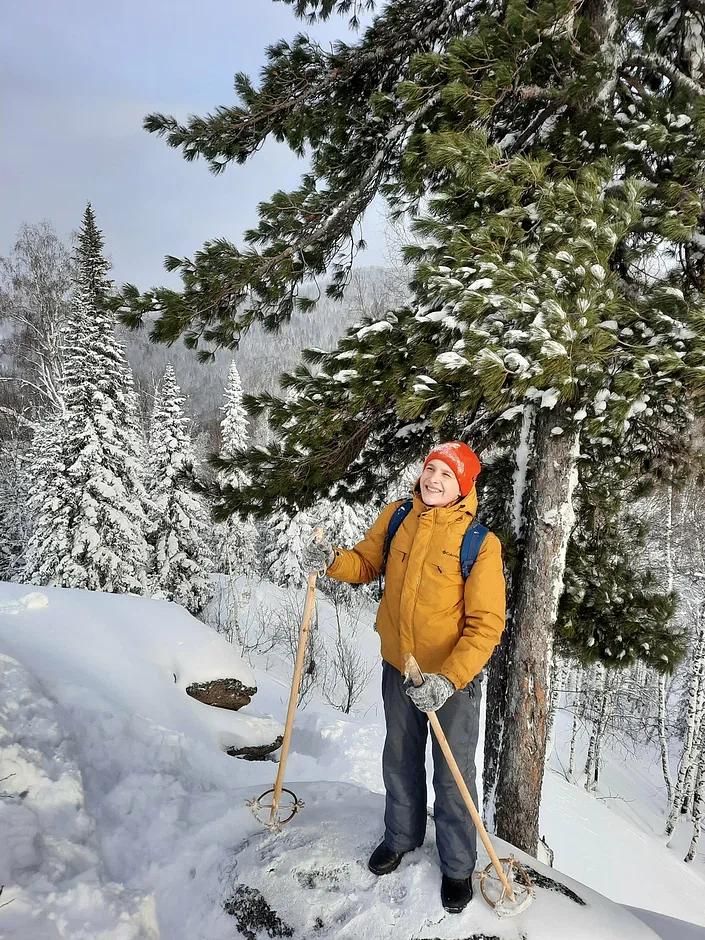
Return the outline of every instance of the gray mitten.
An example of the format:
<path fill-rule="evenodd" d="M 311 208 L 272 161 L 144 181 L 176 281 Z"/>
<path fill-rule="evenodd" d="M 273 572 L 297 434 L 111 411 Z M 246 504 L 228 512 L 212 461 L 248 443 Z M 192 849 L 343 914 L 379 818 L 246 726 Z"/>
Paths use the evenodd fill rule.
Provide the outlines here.
<path fill-rule="evenodd" d="M 423 685 L 417 686 L 409 685 L 406 690 L 407 694 L 418 709 L 424 712 L 432 712 L 438 710 L 455 691 L 455 687 L 451 681 L 441 674 L 423 674 L 424 680 Z"/>
<path fill-rule="evenodd" d="M 333 561 L 334 557 L 334 551 L 326 535 L 320 531 L 315 530 L 304 546 L 302 558 L 303 566 L 308 573 L 323 573 Z"/>

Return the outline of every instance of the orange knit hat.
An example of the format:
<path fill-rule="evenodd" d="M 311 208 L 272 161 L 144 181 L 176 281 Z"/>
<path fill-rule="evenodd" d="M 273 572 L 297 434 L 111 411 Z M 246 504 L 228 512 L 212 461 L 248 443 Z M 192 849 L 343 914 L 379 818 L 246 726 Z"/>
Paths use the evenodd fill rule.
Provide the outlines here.
<path fill-rule="evenodd" d="M 440 444 L 429 453 L 424 462 L 424 469 L 429 462 L 435 459 L 443 461 L 453 472 L 458 482 L 461 496 L 467 495 L 472 489 L 481 470 L 481 464 L 479 459 L 472 449 L 465 443 L 456 441 Z"/>

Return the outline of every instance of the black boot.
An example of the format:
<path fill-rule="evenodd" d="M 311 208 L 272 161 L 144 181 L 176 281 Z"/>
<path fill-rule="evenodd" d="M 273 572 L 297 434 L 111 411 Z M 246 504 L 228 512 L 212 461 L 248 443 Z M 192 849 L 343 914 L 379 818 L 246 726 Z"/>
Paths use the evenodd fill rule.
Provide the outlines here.
<path fill-rule="evenodd" d="M 376 875 L 380 876 L 390 873 L 395 870 L 406 852 L 397 853 L 390 849 L 383 840 L 375 849 L 370 857 L 368 864 L 369 870 Z"/>
<path fill-rule="evenodd" d="M 450 913 L 461 913 L 471 900 L 473 896 L 473 892 L 471 876 L 461 879 L 453 879 L 443 874 L 441 886 L 441 898 L 442 904 L 445 910 Z"/>

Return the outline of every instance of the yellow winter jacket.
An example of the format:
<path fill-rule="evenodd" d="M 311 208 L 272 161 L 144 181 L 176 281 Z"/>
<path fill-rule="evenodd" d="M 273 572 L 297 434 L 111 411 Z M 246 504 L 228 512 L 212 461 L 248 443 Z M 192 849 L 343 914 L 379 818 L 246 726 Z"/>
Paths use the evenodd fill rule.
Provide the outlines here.
<path fill-rule="evenodd" d="M 392 540 L 386 567 L 384 593 L 378 609 L 376 628 L 380 636 L 382 658 L 402 672 L 407 654 L 413 654 L 423 672 L 444 674 L 457 688 L 462 688 L 482 670 L 500 640 L 505 621 L 505 587 L 500 542 L 493 533 L 488 534 L 467 580 L 463 579 L 460 566 L 460 549 L 463 535 L 478 510 L 475 488 L 462 500 L 448 507 L 426 507 L 416 490 L 412 508 Z M 380 573 L 385 537 L 391 517 L 401 500 L 386 507 L 361 541 L 350 550 L 335 548 L 335 558 L 326 573 L 334 579 L 351 583 L 371 583 Z"/>

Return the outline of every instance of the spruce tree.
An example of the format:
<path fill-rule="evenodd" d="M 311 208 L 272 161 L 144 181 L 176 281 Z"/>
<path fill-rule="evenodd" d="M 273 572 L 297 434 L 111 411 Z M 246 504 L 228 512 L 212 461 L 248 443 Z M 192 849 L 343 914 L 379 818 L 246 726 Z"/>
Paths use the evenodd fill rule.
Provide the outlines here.
<path fill-rule="evenodd" d="M 303 563 L 303 553 L 305 546 L 313 531 L 314 526 L 310 514 L 306 511 L 291 512 L 284 509 L 271 515 L 264 530 L 263 561 L 263 573 L 266 578 L 283 587 L 290 589 L 298 589 L 305 585 L 307 580 L 307 572 Z"/>
<path fill-rule="evenodd" d="M 33 531 L 27 550 L 23 579 L 35 583 L 102 591 L 143 593 L 147 552 L 144 534 L 144 495 L 132 377 L 123 349 L 116 339 L 113 318 L 107 300 L 111 285 L 107 277 L 108 265 L 102 254 L 103 240 L 90 205 L 86 207 L 75 253 L 75 288 L 70 312 L 63 330 L 63 373 L 60 386 L 63 409 L 48 418 L 35 443 L 37 478 L 42 482 L 32 502 Z"/>
<path fill-rule="evenodd" d="M 190 490 L 187 471 L 193 462 L 192 446 L 188 430 L 188 420 L 183 409 L 184 399 L 171 366 L 167 367 L 156 391 L 150 428 L 147 485 L 152 505 L 149 530 L 149 537 L 153 550 L 150 574 L 151 587 L 155 595 L 181 604 L 194 615 L 201 613 L 212 595 L 211 572 L 212 560 L 207 541 L 208 519 L 201 498 Z"/>
<path fill-rule="evenodd" d="M 359 504 L 350 504 L 337 496 L 334 490 L 330 499 L 323 499 L 311 512 L 314 526 L 321 526 L 333 544 L 350 548 L 362 539 L 366 530 L 374 520 L 366 506 Z M 360 587 L 329 579 L 323 579 L 320 583 L 320 589 L 336 601 L 350 608 L 355 601 L 360 599 Z"/>
<path fill-rule="evenodd" d="M 238 461 L 246 452 L 249 441 L 248 418 L 243 402 L 242 382 L 235 361 L 230 368 L 224 393 L 223 416 L 221 423 L 221 448 L 218 460 L 212 461 L 217 465 L 225 467 L 218 472 L 217 483 L 222 488 L 227 487 L 238 488 L 248 481 L 243 468 L 238 466 Z M 217 552 L 219 570 L 235 575 L 251 572 L 256 563 L 258 534 L 251 517 L 233 513 L 219 526 Z"/>
<path fill-rule="evenodd" d="M 512 664 L 499 717 L 506 716 L 497 800 L 499 834 L 530 852 L 535 850 L 544 757 L 552 628 L 558 612 L 582 454 L 610 462 L 630 450 L 635 471 L 643 471 L 689 422 L 688 394 L 702 388 L 703 199 L 705 175 L 700 157 L 705 139 L 703 13 L 697 5 L 589 0 L 578 8 L 570 2 L 390 0 L 357 43 L 324 51 L 305 36 L 271 47 L 260 87 L 238 75 L 241 105 L 184 124 L 156 114 L 146 124 L 191 158 L 202 155 L 216 171 L 249 158 L 270 134 L 312 154 L 311 170 L 293 193 L 278 193 L 262 207 L 259 227 L 245 234 L 251 248 L 244 252 L 221 240 L 209 243 L 191 260 L 167 260 L 183 277 L 183 290 L 124 291 L 127 321 L 136 325 L 144 311 L 160 308 L 154 338 L 172 340 L 181 335 L 207 359 L 216 345 L 233 347 L 254 320 L 274 329 L 313 303 L 299 292 L 306 279 L 330 271 L 329 296 L 342 296 L 352 262 L 355 226 L 374 196 L 382 191 L 398 215 L 425 209 L 416 227 L 421 244 L 407 249 L 414 294 L 412 303 L 350 331 L 332 354 L 313 350 L 285 383 L 299 394 L 289 403 L 265 395 L 250 404 L 267 411 L 278 442 L 251 453 L 247 466 L 253 482 L 227 498 L 223 509 L 254 508 L 265 515 L 277 500 L 304 507 L 337 482 L 352 501 L 381 486 L 439 438 L 465 434 L 483 452 L 514 434 L 529 459 L 517 458 L 513 504 L 517 541 L 506 656 Z M 347 4 L 300 0 L 297 14 L 323 18 Z"/>
<path fill-rule="evenodd" d="M 16 435 L 4 441 L 0 446 L 0 465 L 2 469 L 0 476 L 0 580 L 11 581 L 21 576 L 24 563 L 24 555 L 31 530 L 31 522 L 29 512 L 29 502 L 37 482 L 36 474 L 32 472 L 28 445 Z"/>

